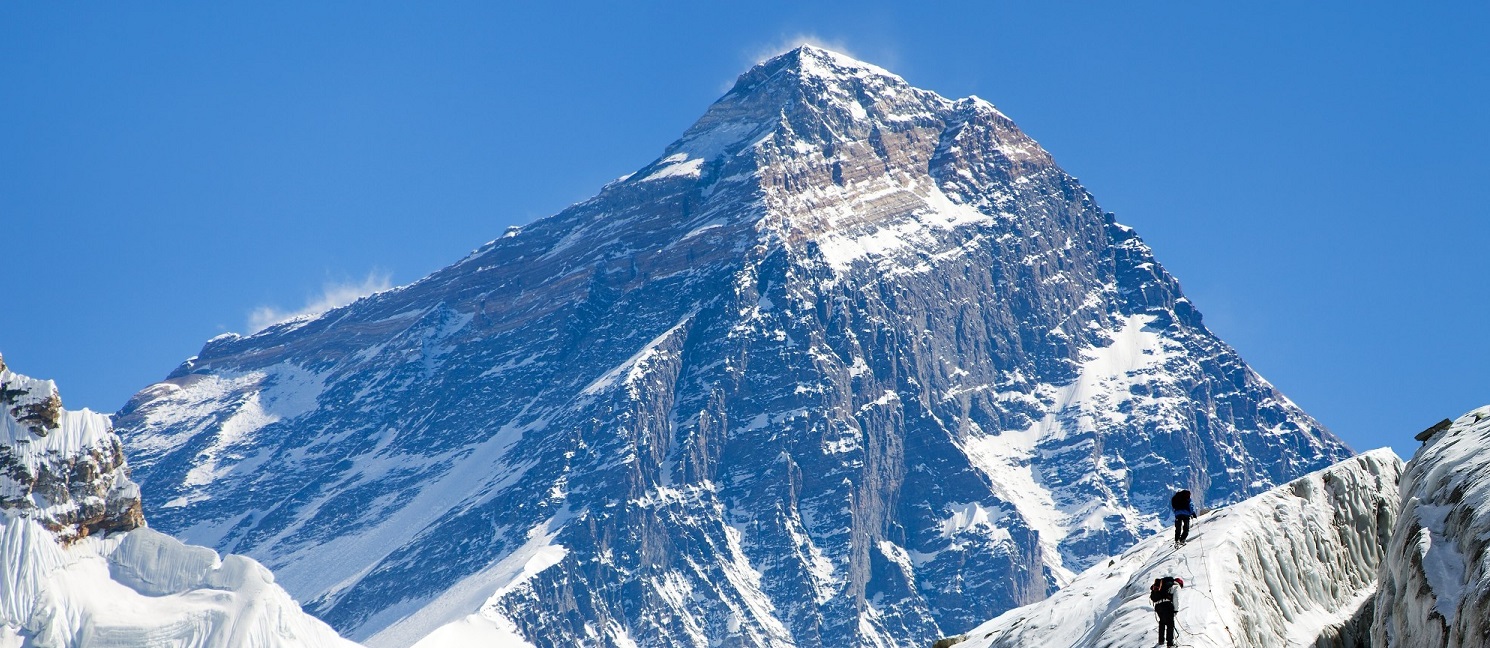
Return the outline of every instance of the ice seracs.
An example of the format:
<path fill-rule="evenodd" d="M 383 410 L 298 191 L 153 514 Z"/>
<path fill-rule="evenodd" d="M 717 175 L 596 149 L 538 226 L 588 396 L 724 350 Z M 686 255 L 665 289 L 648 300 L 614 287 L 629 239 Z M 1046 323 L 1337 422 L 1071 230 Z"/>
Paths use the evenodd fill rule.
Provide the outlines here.
<path fill-rule="evenodd" d="M 1439 648 L 1446 646 L 1477 648 L 1490 647 L 1490 405 L 1464 414 L 1446 428 L 1431 435 L 1408 463 L 1401 485 L 1402 506 L 1382 570 L 1371 635 L 1372 645 L 1380 648 L 1401 647 Z"/>

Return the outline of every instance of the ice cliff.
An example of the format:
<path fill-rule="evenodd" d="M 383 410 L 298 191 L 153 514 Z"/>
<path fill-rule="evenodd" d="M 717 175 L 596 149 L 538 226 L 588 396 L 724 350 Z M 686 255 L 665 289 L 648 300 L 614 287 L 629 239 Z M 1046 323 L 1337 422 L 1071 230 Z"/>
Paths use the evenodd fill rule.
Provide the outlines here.
<path fill-rule="evenodd" d="M 1484 648 L 1490 645 L 1490 532 L 1490 405 L 1467 413 L 1442 430 L 1432 433 L 1407 465 L 1401 484 L 1402 505 L 1383 564 L 1371 635 L 1373 647 Z"/>
<path fill-rule="evenodd" d="M 966 634 L 956 648 L 999 648 L 1023 646 L 1100 648 L 1155 645 L 1158 624 L 1147 594 L 1154 579 L 1171 575 L 1184 579 L 1178 618 L 1181 645 L 1191 647 L 1358 646 L 1364 639 L 1378 572 L 1397 513 L 1397 489 L 1403 463 L 1388 449 L 1366 453 L 1196 519 L 1188 545 L 1175 549 L 1171 534 L 1161 533 L 1086 571 L 1049 599 L 1006 613 Z"/>
<path fill-rule="evenodd" d="M 0 362 L 0 524 L 0 646 L 46 648 L 101 646 L 113 647 L 244 648 L 351 647 L 357 645 L 339 638 L 329 626 L 305 614 L 262 565 L 244 556 L 220 556 L 210 549 L 189 546 L 143 526 L 139 488 L 130 480 L 121 445 L 106 416 L 88 411 L 65 411 L 54 383 L 12 373 Z"/>

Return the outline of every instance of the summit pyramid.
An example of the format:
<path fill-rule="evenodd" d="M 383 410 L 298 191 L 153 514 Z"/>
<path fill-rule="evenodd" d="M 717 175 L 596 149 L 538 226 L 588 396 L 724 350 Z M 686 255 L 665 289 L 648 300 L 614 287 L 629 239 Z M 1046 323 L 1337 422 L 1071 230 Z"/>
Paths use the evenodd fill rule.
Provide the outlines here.
<path fill-rule="evenodd" d="M 140 392 L 116 418 L 152 524 L 189 542 L 249 555 L 273 569 L 283 587 L 343 634 L 373 646 L 443 645 L 836 647 L 922 645 L 1048 595 L 1077 572 L 1162 528 L 1170 491 L 1190 487 L 1205 504 L 1238 501 L 1350 456 L 1345 445 L 1257 374 L 1215 334 L 1135 232 L 1122 225 L 1011 120 L 981 98 L 945 99 L 881 69 L 823 49 L 801 47 L 756 65 L 655 161 L 571 207 L 506 234 L 432 275 L 321 315 L 212 341 L 163 381 Z"/>

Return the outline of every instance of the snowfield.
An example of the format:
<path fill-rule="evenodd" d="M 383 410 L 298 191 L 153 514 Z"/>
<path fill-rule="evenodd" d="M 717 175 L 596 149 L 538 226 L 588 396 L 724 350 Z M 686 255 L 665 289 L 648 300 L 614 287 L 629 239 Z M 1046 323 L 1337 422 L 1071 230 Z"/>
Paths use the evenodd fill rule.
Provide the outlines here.
<path fill-rule="evenodd" d="M 1186 646 L 1313 646 L 1323 637 L 1326 645 L 1342 635 L 1358 637 L 1364 629 L 1355 617 L 1369 608 L 1387 535 L 1397 514 L 1397 487 L 1403 464 L 1388 448 L 1366 453 L 1234 505 L 1203 515 L 1195 521 L 1188 544 L 1176 550 L 1171 532 L 1148 538 L 1120 555 L 1081 573 L 1072 583 L 1044 601 L 1010 611 L 966 634 L 958 648 L 1152 646 L 1157 640 L 1157 623 L 1148 595 L 1150 585 L 1157 577 L 1176 576 L 1185 580 L 1178 611 L 1179 644 Z"/>

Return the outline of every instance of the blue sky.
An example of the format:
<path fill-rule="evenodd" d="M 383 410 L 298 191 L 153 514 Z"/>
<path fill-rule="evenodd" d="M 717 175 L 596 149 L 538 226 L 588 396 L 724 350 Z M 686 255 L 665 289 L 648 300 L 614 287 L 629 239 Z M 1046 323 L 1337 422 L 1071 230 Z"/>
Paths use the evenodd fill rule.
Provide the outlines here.
<path fill-rule="evenodd" d="M 1484 113 L 1490 90 L 1490 3 L 1155 3 L 635 3 L 547 3 L 354 3 L 0 4 L 0 250 L 4 254 L 0 354 L 18 371 L 59 381 L 67 406 L 112 411 L 223 331 L 244 331 L 256 317 L 294 312 L 336 293 L 414 281 L 517 225 L 554 212 L 653 159 L 752 63 L 803 38 L 846 51 L 946 96 L 977 94 L 1000 106 L 1153 247 L 1218 332 L 1258 370 L 1358 450 L 1387 445 L 1410 454 L 1413 432 L 1490 400 L 1490 263 L 1490 130 Z"/>

